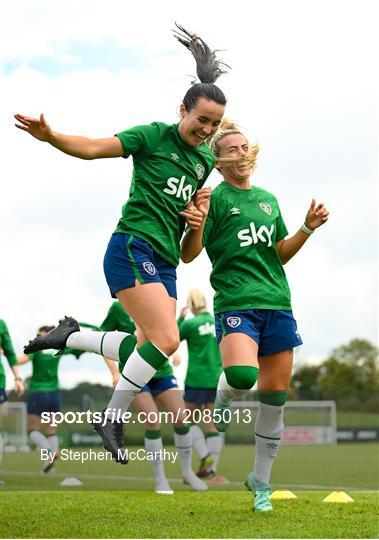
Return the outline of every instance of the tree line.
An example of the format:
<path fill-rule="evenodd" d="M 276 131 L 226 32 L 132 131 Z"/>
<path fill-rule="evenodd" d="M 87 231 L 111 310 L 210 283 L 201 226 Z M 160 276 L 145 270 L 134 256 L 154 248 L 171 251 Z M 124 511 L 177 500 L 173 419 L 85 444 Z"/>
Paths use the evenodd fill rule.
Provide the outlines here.
<path fill-rule="evenodd" d="M 289 392 L 289 399 L 298 400 L 335 400 L 339 410 L 357 410 L 371 412 L 379 412 L 379 387 L 378 348 L 367 340 L 355 338 L 348 343 L 333 349 L 329 357 L 318 365 L 302 364 L 296 368 L 293 375 Z M 81 382 L 74 388 L 69 390 L 61 389 L 63 409 L 81 410 L 105 408 L 113 390 L 109 386 Z M 16 401 L 20 399 L 11 392 L 9 396 L 10 401 Z"/>
<path fill-rule="evenodd" d="M 318 365 L 303 364 L 296 369 L 291 382 L 292 389 L 291 394 L 293 399 L 308 400 L 335 400 L 339 410 L 355 410 L 371 412 L 379 412 L 379 381 L 378 358 L 378 348 L 367 340 L 355 338 L 348 343 L 332 350 L 330 356 Z"/>

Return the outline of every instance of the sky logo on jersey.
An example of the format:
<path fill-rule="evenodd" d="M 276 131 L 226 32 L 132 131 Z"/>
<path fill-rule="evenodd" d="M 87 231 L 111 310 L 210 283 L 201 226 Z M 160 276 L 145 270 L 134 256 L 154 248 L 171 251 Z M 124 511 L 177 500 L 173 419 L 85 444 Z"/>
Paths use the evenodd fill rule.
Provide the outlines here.
<path fill-rule="evenodd" d="M 200 325 L 198 329 L 200 337 L 201 336 L 208 335 L 210 334 L 214 336 L 216 336 L 215 327 L 215 325 L 208 322 L 207 322 L 202 325 Z"/>
<path fill-rule="evenodd" d="M 229 327 L 230 326 L 231 328 L 235 328 L 241 325 L 241 317 L 231 316 L 229 318 L 228 316 L 226 321 Z"/>
<path fill-rule="evenodd" d="M 205 171 L 205 167 L 198 163 L 195 167 L 195 171 L 199 181 L 200 180 L 203 178 Z"/>
<path fill-rule="evenodd" d="M 154 265 L 150 262 L 143 262 L 142 265 L 144 269 L 149 275 L 154 276 L 156 272 L 156 269 Z"/>
<path fill-rule="evenodd" d="M 240 209 L 235 207 L 234 207 L 230 209 L 231 214 L 234 215 L 239 215 L 240 213 Z"/>
<path fill-rule="evenodd" d="M 170 177 L 167 181 L 167 186 L 162 190 L 166 193 L 170 195 L 174 195 L 178 198 L 182 198 L 187 204 L 191 199 L 197 188 L 192 188 L 192 185 L 190 184 L 185 185 L 185 181 L 186 177 L 184 174 L 180 179 L 174 177 Z"/>
<path fill-rule="evenodd" d="M 274 224 L 271 225 L 270 228 L 264 225 L 260 226 L 258 230 L 256 228 L 254 222 L 250 222 L 250 229 L 243 229 L 238 232 L 237 236 L 241 240 L 240 247 L 244 247 L 261 242 L 265 243 L 268 242 L 268 247 L 272 246 L 272 235 L 274 231 Z"/>
<path fill-rule="evenodd" d="M 260 204 L 259 202 L 259 207 L 268 215 L 270 216 L 272 213 L 272 209 L 270 204 L 269 203 L 261 202 Z"/>

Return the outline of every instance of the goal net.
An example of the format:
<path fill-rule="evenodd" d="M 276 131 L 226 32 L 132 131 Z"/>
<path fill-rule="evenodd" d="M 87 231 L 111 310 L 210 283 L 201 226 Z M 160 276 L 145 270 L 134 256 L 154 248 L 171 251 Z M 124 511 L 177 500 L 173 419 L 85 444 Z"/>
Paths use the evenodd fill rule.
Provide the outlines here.
<path fill-rule="evenodd" d="M 303 445 L 322 444 L 336 444 L 337 440 L 336 411 L 336 405 L 334 401 L 288 401 L 285 406 L 284 413 L 284 421 L 285 427 L 283 437 L 281 444 Z M 241 444 L 254 442 L 254 426 L 259 404 L 257 401 L 234 401 L 232 404 L 231 415 L 231 423 L 225 435 L 225 441 L 228 443 L 237 443 Z"/>
<path fill-rule="evenodd" d="M 26 419 L 27 421 L 26 404 L 22 402 L 6 402 L 2 407 L 2 412 L 0 420 L 4 451 L 10 450 L 10 451 L 18 449 L 27 445 L 27 426 Z"/>

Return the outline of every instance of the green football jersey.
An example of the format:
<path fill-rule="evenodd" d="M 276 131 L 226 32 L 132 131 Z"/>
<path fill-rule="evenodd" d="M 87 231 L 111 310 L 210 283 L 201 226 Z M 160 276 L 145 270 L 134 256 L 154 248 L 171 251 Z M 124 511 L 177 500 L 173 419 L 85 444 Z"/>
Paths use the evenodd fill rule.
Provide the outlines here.
<path fill-rule="evenodd" d="M 179 213 L 184 210 L 197 189 L 201 188 L 212 170 L 215 159 L 207 145 L 203 143 L 198 147 L 191 146 L 182 140 L 178 131 L 178 124 L 168 125 L 156 121 L 149 125 L 137 126 L 117 134 L 124 148 L 124 157 L 133 156 L 133 174 L 129 197 L 122 210 L 122 215 L 115 232 L 132 234 L 148 242 L 159 255 L 176 267 L 179 263 L 180 243 L 185 223 Z"/>
<path fill-rule="evenodd" d="M 136 328 L 133 320 L 125 310 L 119 301 L 115 301 L 111 306 L 105 319 L 101 326 L 101 330 L 106 331 L 121 331 L 133 334 Z M 156 373 L 153 378 L 158 378 L 170 376 L 174 373 L 168 359 Z"/>
<path fill-rule="evenodd" d="M 55 356 L 54 354 L 44 351 L 38 351 L 38 352 L 27 354 L 32 363 L 32 376 L 29 382 L 29 393 L 42 392 L 55 392 L 59 391 L 58 372 L 58 367 L 61 356 Z"/>
<path fill-rule="evenodd" d="M 126 312 L 119 301 L 114 301 L 109 309 L 106 317 L 100 327 L 102 331 L 107 331 L 105 332 L 116 330 L 124 332 L 131 334 L 135 333 L 136 328 L 133 320 Z"/>
<path fill-rule="evenodd" d="M 15 354 L 11 339 L 8 330 L 6 323 L 0 319 L 0 348 L 7 359 L 9 366 L 17 365 L 17 358 Z M 1 357 L 1 352 L 0 355 L 0 389 L 5 389 L 6 384 L 6 380 L 4 368 L 2 364 Z"/>
<path fill-rule="evenodd" d="M 212 270 L 210 280 L 215 291 L 214 304 L 215 314 L 232 310 L 261 309 L 282 310 L 291 310 L 291 301 L 290 292 L 283 266 L 275 247 L 277 242 L 283 239 L 288 233 L 280 212 L 277 200 L 273 195 L 263 189 L 253 186 L 246 190 L 237 188 L 224 181 L 212 191 L 209 214 L 204 228 L 203 241 L 212 264 Z"/>
<path fill-rule="evenodd" d="M 188 366 L 185 381 L 185 385 L 196 388 L 207 388 L 212 389 L 217 388 L 219 377 L 222 371 L 222 363 L 220 353 L 215 336 L 215 326 L 213 316 L 207 312 L 202 312 L 190 319 L 178 318 L 178 323 L 181 340 L 186 340 L 188 347 Z"/>

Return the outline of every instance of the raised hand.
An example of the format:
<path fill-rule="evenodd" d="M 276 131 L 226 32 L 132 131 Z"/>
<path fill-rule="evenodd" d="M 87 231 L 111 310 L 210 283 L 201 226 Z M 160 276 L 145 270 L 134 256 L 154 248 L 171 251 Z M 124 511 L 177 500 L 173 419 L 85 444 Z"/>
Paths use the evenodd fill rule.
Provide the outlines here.
<path fill-rule="evenodd" d="M 329 213 L 324 204 L 325 203 L 320 203 L 316 205 L 316 200 L 313 198 L 309 209 L 306 215 L 305 224 L 309 229 L 313 230 L 319 227 L 325 223 L 328 219 Z"/>
<path fill-rule="evenodd" d="M 184 318 L 189 311 L 189 307 L 188 306 L 184 306 L 180 311 L 179 316 L 180 318 Z"/>
<path fill-rule="evenodd" d="M 203 217 L 207 217 L 209 210 L 211 193 L 211 189 L 209 187 L 207 188 L 202 188 L 197 191 L 196 194 L 194 198 L 194 204 L 198 210 L 202 213 Z"/>
<path fill-rule="evenodd" d="M 52 131 L 49 125 L 46 121 L 42 112 L 39 118 L 33 118 L 19 114 L 15 114 L 14 117 L 19 123 L 14 125 L 19 129 L 25 131 L 37 139 L 44 142 L 49 142 L 52 137 Z"/>
<path fill-rule="evenodd" d="M 204 217 L 201 211 L 197 209 L 193 202 L 191 200 L 187 205 L 186 211 L 180 212 L 180 214 L 185 220 L 189 228 L 193 230 L 197 230 L 201 227 Z"/>

